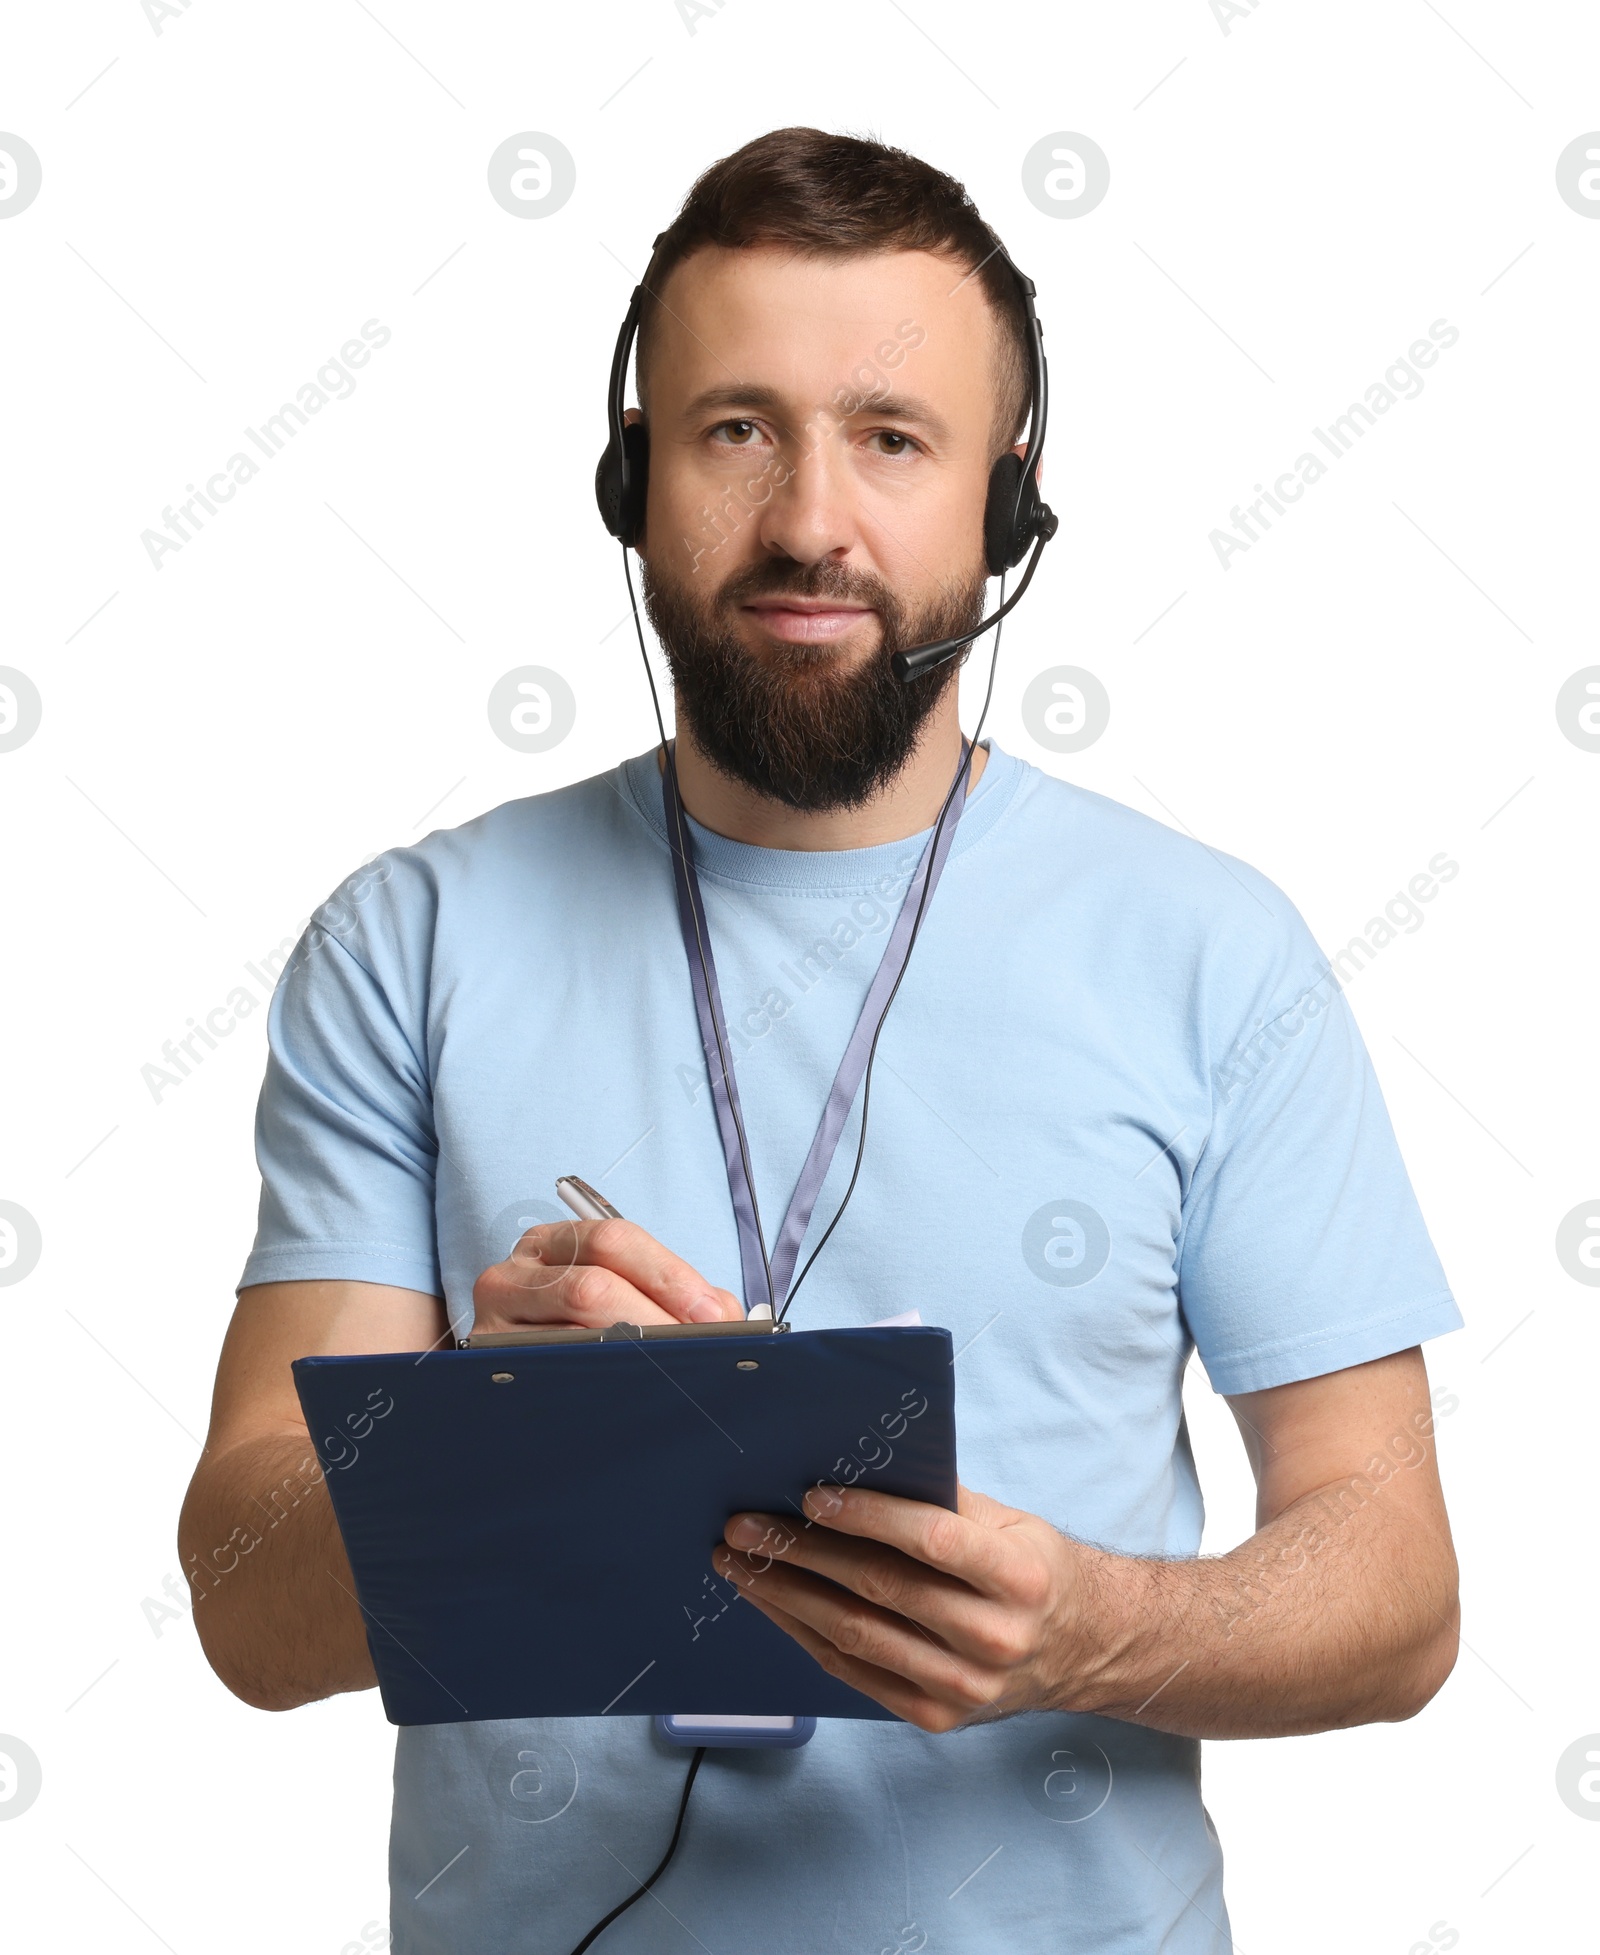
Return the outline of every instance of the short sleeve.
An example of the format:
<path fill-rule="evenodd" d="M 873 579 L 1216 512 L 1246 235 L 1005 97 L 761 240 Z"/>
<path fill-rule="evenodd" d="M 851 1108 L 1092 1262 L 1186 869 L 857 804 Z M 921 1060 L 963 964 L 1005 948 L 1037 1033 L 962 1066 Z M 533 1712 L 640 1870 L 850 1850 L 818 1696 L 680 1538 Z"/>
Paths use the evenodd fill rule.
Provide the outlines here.
<path fill-rule="evenodd" d="M 1276 944 L 1256 975 L 1253 999 L 1240 1010 L 1242 987 L 1229 987 L 1233 1011 L 1210 1062 L 1212 1126 L 1185 1195 L 1178 1261 L 1179 1303 L 1215 1392 L 1235 1395 L 1327 1373 L 1408 1348 L 1463 1323 L 1413 1192 L 1366 1047 L 1334 973 L 1292 905 L 1269 883 L 1276 903 Z"/>
<path fill-rule="evenodd" d="M 238 1286 L 274 1281 L 328 1279 L 367 1280 L 442 1296 L 434 1207 L 437 1152 L 428 1072 L 419 1036 L 406 1028 L 392 992 L 362 961 L 368 932 L 348 901 L 333 914 L 355 918 L 356 928 L 311 922 L 278 980 L 268 1010 L 268 1060 L 256 1116 L 255 1141 L 262 1182 L 257 1234 Z"/>

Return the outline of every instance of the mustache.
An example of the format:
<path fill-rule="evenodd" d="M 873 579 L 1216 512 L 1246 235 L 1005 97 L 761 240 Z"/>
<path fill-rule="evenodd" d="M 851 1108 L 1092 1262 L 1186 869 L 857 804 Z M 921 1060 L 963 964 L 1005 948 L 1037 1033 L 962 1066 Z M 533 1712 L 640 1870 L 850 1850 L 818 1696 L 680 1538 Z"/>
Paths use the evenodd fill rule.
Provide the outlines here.
<path fill-rule="evenodd" d="M 830 599 L 868 606 L 883 616 L 892 616 L 899 609 L 896 598 L 882 579 L 846 565 L 822 561 L 808 565 L 786 559 L 770 558 L 753 563 L 732 574 L 717 591 L 716 603 L 729 608 L 759 597 L 783 596 Z"/>

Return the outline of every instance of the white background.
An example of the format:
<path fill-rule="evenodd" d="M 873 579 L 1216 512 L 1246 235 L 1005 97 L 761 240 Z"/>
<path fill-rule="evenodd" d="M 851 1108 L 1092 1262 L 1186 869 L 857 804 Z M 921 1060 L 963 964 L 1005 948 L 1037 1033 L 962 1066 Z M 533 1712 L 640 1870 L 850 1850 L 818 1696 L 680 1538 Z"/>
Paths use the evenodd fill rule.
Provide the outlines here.
<path fill-rule="evenodd" d="M 260 1012 L 157 1103 L 140 1075 L 367 855 L 640 752 L 654 737 L 616 560 L 590 499 L 610 342 L 651 238 L 702 167 L 761 130 L 793 121 L 882 135 L 959 175 L 1037 284 L 1054 379 L 1047 487 L 1063 526 L 1008 629 L 990 728 L 1005 748 L 1241 855 L 1283 885 L 1332 951 L 1443 849 L 1461 872 L 1348 990 L 1467 1327 L 1428 1351 L 1455 1404 L 1438 1439 L 1463 1567 L 1465 1648 L 1443 1693 L 1410 1724 L 1205 1750 L 1239 1948 L 1253 1955 L 1407 1951 L 1453 1929 L 1464 1951 L 1592 1947 L 1596 1831 L 1556 1796 L 1557 1757 L 1600 1724 L 1592 1509 L 1596 1296 L 1556 1260 L 1557 1223 L 1597 1194 L 1594 885 L 1600 758 L 1562 735 L 1554 697 L 1569 674 L 1600 662 L 1593 612 L 1596 268 L 1600 229 L 1556 195 L 1556 156 L 1600 121 L 1600 21 L 1585 6 L 1265 1 L 1224 28 L 1209 0 L 1088 7 L 730 1 L 690 25 L 674 0 L 560 8 L 196 0 L 156 31 L 139 0 L 11 9 L 0 31 L 0 121 L 43 158 L 39 199 L 0 228 L 6 598 L 2 662 L 25 670 L 45 701 L 38 735 L 0 760 L 7 921 L 2 1196 L 39 1220 L 40 1265 L 1 1297 L 8 1378 L 1 1725 L 43 1761 L 43 1794 L 0 1832 L 0 1931 L 15 1948 L 337 1953 L 385 1913 L 390 1731 L 372 1694 L 270 1718 L 232 1700 L 206 1669 L 188 1622 L 147 1619 L 178 1563 L 173 1535 L 257 1198 L 249 1128 L 264 1055 Z M 371 318 L 393 330 L 358 382 L 158 571 L 139 538 Z M 1460 341 L 1258 545 L 1221 566 L 1207 537 L 1440 318 Z M 1092 670 L 1112 697 L 1110 730 L 1083 754 L 1042 752 L 1017 712 L 1028 679 L 1060 663 Z M 528 662 L 566 675 L 579 716 L 561 747 L 528 757 L 496 739 L 484 707 L 494 680 Z M 525 130 L 554 133 L 577 159 L 577 192 L 559 213 L 519 222 L 487 194 L 490 152 Z M 1089 134 L 1111 158 L 1106 201 L 1066 222 L 1023 195 L 1024 152 L 1060 130 Z M 1225 1409 L 1194 1371 L 1189 1395 L 1217 1552 L 1251 1530 L 1251 1486 Z"/>

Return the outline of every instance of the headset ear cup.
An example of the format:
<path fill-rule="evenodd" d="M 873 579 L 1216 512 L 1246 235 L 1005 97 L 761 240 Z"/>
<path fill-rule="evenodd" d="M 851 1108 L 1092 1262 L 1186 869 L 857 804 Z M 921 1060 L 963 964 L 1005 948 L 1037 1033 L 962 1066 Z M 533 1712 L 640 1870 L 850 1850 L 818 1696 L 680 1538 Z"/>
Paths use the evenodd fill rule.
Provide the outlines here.
<path fill-rule="evenodd" d="M 622 455 L 613 443 L 607 443 L 595 472 L 595 493 L 599 512 L 608 532 L 627 546 L 635 545 L 642 536 L 647 493 L 649 448 L 648 432 L 642 421 L 624 424 Z M 626 457 L 628 480 L 626 492 L 623 487 L 623 461 Z"/>
<path fill-rule="evenodd" d="M 635 546 L 643 539 L 648 486 L 649 436 L 647 426 L 641 420 L 624 424 L 623 440 L 628 469 L 627 489 L 621 500 L 618 536 L 625 545 Z"/>
<path fill-rule="evenodd" d="M 614 537 L 618 534 L 621 514 L 620 464 L 614 445 L 608 443 L 597 463 L 594 480 L 596 502 L 605 528 Z"/>
<path fill-rule="evenodd" d="M 984 515 L 984 540 L 986 564 L 990 575 L 997 576 L 1015 566 L 1026 552 L 1030 538 L 1036 495 L 1030 496 L 1022 482 L 1022 461 L 1013 452 L 1007 451 L 998 458 L 991 471 Z"/>

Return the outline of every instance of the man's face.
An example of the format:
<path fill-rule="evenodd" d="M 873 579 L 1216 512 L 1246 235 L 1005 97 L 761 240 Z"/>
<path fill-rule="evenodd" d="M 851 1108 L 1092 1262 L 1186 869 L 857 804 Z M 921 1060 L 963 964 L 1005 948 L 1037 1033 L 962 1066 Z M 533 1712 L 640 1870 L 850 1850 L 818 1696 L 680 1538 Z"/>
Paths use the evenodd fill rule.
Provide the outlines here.
<path fill-rule="evenodd" d="M 646 605 L 672 667 L 679 709 L 700 748 L 721 772 L 791 806 L 815 810 L 860 805 L 899 771 L 957 668 L 953 663 L 906 686 L 888 668 L 894 649 L 970 630 L 981 615 L 984 580 L 981 515 L 995 448 L 998 326 L 977 281 L 942 256 L 898 251 L 822 260 L 778 248 L 702 249 L 676 268 L 664 287 L 645 376 L 651 443 L 644 582 Z"/>

